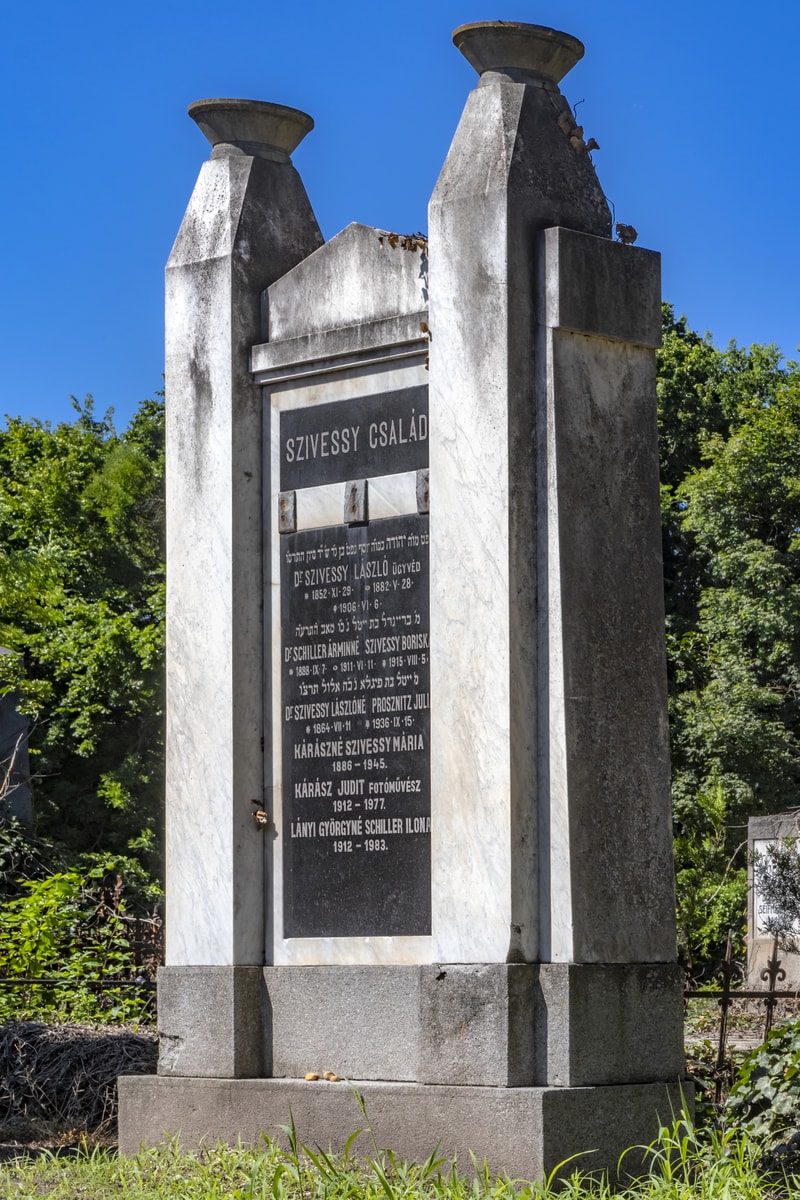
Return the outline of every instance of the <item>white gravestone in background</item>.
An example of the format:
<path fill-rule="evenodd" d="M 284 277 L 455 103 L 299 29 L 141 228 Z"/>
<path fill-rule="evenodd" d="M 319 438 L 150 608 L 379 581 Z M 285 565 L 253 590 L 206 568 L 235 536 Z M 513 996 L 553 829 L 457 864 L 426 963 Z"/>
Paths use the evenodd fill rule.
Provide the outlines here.
<path fill-rule="evenodd" d="M 773 914 L 760 896 L 753 868 L 753 854 L 764 855 L 770 845 L 783 840 L 800 838 L 800 815 L 797 811 L 752 818 L 748 822 L 748 926 L 747 949 L 747 987 L 754 989 L 766 988 L 768 984 L 765 974 L 768 962 L 774 951 L 774 935 L 766 931 L 765 920 Z M 779 946 L 777 951 L 785 977 L 776 985 L 782 990 L 800 989 L 800 955 Z M 800 934 L 800 926 L 793 931 Z"/>

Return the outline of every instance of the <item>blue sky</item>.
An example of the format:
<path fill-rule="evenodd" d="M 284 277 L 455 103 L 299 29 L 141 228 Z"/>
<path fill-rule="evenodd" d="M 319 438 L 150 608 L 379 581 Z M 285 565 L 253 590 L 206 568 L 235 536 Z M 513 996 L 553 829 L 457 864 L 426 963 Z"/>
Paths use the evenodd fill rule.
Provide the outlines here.
<path fill-rule="evenodd" d="M 119 426 L 161 384 L 163 266 L 208 145 L 185 111 L 191 101 L 210 96 L 244 96 L 296 106 L 312 114 L 317 125 L 294 156 L 326 238 L 354 220 L 404 232 L 426 229 L 426 204 L 476 74 L 451 44 L 451 30 L 468 21 L 502 18 L 555 26 L 581 38 L 587 55 L 561 84 L 587 133 L 601 144 L 593 159 L 618 219 L 639 229 L 639 245 L 662 251 L 664 294 L 701 331 L 710 330 L 717 344 L 774 341 L 792 358 L 800 342 L 800 276 L 797 46 L 800 41 L 800 3 L 778 0 L 756 8 L 742 3 L 567 0 L 478 4 L 471 0 L 434 0 L 414 6 L 374 2 L 139 0 L 136 5 L 7 0 L 0 16 L 0 87 L 5 115 L 2 148 L 5 170 L 0 200 L 4 248 L 0 312 L 1 412 L 55 421 L 73 418 L 69 396 L 93 392 L 98 411 L 113 405 Z"/>

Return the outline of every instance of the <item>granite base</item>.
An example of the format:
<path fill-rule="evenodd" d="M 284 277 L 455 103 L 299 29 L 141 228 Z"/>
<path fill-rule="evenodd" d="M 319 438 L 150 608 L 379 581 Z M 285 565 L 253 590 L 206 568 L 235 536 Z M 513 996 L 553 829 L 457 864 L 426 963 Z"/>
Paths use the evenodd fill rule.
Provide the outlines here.
<path fill-rule="evenodd" d="M 641 1083 L 683 1077 L 682 975 L 675 964 L 437 964 L 422 966 L 167 967 L 159 970 L 160 1075 L 302 1079 L 306 1072 L 331 1070 L 341 1077 L 427 1084 L 487 1087 L 585 1087 Z"/>
<path fill-rule="evenodd" d="M 377 1142 L 407 1160 L 424 1161 L 434 1150 L 447 1161 L 458 1155 L 459 1169 L 470 1170 L 472 1151 L 480 1164 L 485 1157 L 490 1170 L 518 1179 L 538 1179 L 572 1156 L 581 1155 L 566 1168 L 616 1175 L 621 1153 L 632 1146 L 640 1147 L 655 1138 L 660 1123 L 669 1123 L 692 1093 L 689 1085 L 658 1083 L 579 1088 L 504 1088 L 376 1082 L 357 1082 Z M 119 1078 L 119 1149 L 126 1156 L 178 1134 L 183 1149 L 218 1140 L 256 1145 L 263 1134 L 282 1141 L 281 1127 L 293 1119 L 300 1141 L 311 1146 L 341 1150 L 351 1134 L 365 1123 L 348 1082 L 331 1083 L 286 1079 L 227 1079 L 132 1076 Z M 624 1174 L 636 1174 L 644 1164 L 640 1149 L 623 1159 Z M 374 1152 L 366 1132 L 357 1143 L 366 1157 Z"/>

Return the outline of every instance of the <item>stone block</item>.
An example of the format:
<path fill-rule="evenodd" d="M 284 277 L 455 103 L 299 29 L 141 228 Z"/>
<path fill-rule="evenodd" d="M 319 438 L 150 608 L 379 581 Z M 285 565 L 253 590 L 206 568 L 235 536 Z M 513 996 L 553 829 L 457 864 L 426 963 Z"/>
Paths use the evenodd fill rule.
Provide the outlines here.
<path fill-rule="evenodd" d="M 272 1075 L 302 1078 L 305 1072 L 330 1070 L 340 1076 L 351 1078 L 412 1080 L 416 1078 L 419 1037 L 419 971 L 417 967 L 329 966 L 264 967 L 272 1023 Z"/>
<path fill-rule="evenodd" d="M 307 1071 L 331 1070 L 342 1077 L 490 1087 L 575 1086 L 647 1082 L 654 1077 L 674 1080 L 683 1076 L 681 972 L 676 965 L 479 964 L 437 964 L 428 966 L 348 966 L 266 967 L 264 972 L 271 1018 L 272 1076 L 301 1078 Z"/>
<path fill-rule="evenodd" d="M 352 222 L 321 248 L 296 265 L 270 287 L 267 296 L 269 343 L 386 318 L 396 319 L 399 314 L 415 313 L 427 306 L 427 250 L 424 240 L 408 239 L 416 248 L 391 247 L 386 231 Z M 313 294 L 314 304 L 308 303 Z"/>
<path fill-rule="evenodd" d="M 252 347 L 251 364 L 257 383 L 273 386 L 275 382 L 295 378 L 301 379 L 340 372 L 353 372 L 371 359 L 382 365 L 395 358 L 400 362 L 415 350 L 423 356 L 427 353 L 427 337 L 421 332 L 421 324 L 426 324 L 428 313 L 426 308 L 417 312 L 307 333 L 283 340 L 266 342 Z"/>
<path fill-rule="evenodd" d="M 430 412 L 435 415 L 429 460 L 436 512 L 431 524 L 431 646 L 446 648 L 431 657 L 431 745 L 434 942 L 431 959 L 444 962 L 530 962 L 540 957 L 537 876 L 539 770 L 537 668 L 540 653 L 536 615 L 546 604 L 534 551 L 537 535 L 535 399 L 536 232 L 553 224 L 600 235 L 611 233 L 611 216 L 588 153 L 576 153 L 568 138 L 569 106 L 553 83 L 545 87 L 510 81 L 507 71 L 501 80 L 494 71 L 471 93 L 430 201 Z"/>
<path fill-rule="evenodd" d="M 260 292 L 323 242 L 301 179 L 288 159 L 288 146 L 309 120 L 280 106 L 221 101 L 193 107 L 208 137 L 217 112 L 229 134 L 237 112 L 247 133 L 260 121 L 269 144 L 261 155 L 248 136 L 219 143 L 202 168 L 167 264 L 165 370 L 166 406 L 167 615 L 166 680 L 166 882 L 169 929 L 167 952 L 169 965 L 263 963 L 265 860 L 263 832 L 252 822 L 253 802 L 264 808 L 264 680 L 262 538 L 263 469 L 261 397 L 249 371 L 250 348 L 260 335 Z M 275 138 L 285 140 L 284 153 L 274 158 Z"/>
<path fill-rule="evenodd" d="M 536 1015 L 537 1065 L 536 1084 L 560 1087 L 578 1087 L 646 1082 L 655 1078 L 677 1080 L 684 1077 L 682 971 L 676 964 L 611 965 L 550 963 L 538 966 Z"/>
<path fill-rule="evenodd" d="M 265 1043 L 269 1029 L 266 991 L 262 969 L 257 967 L 184 966 L 159 968 L 158 976 L 159 1074 L 166 1076 L 231 1077 L 251 1078 L 264 1075 L 267 1068 L 269 1048 Z"/>
<path fill-rule="evenodd" d="M 420 968 L 420 1033 L 419 1082 L 500 1087 L 531 1085 L 534 1081 L 534 1009 L 537 966 L 523 964 L 453 965 L 439 964 Z"/>
<path fill-rule="evenodd" d="M 661 340 L 661 288 L 660 255 L 656 252 L 630 246 L 566 228 L 550 228 L 540 233 L 537 251 L 537 319 L 542 325 L 602 337 L 651 348 L 657 347 Z"/>
<path fill-rule="evenodd" d="M 423 1161 L 434 1151 L 447 1161 L 457 1154 L 459 1170 L 470 1170 L 470 1151 L 493 1172 L 503 1172 L 516 1179 L 539 1179 L 575 1154 L 581 1156 L 565 1170 L 604 1171 L 616 1179 L 620 1155 L 631 1147 L 645 1145 L 656 1137 L 660 1123 L 669 1123 L 685 1101 L 691 1106 L 691 1086 L 662 1083 L 590 1088 L 502 1088 L 455 1086 L 423 1086 L 410 1083 L 358 1082 L 379 1147 L 393 1149 L 402 1159 Z M 364 1128 L 364 1120 L 348 1084 L 289 1080 L 184 1079 L 144 1076 L 120 1077 L 119 1149 L 124 1156 L 136 1153 L 141 1146 L 154 1146 L 177 1134 L 184 1149 L 197 1146 L 202 1140 L 258 1145 L 262 1134 L 285 1141 L 280 1127 L 293 1120 L 301 1142 L 340 1152 L 353 1131 Z M 641 1154 L 630 1154 L 623 1162 L 623 1171 L 633 1174 L 642 1164 Z M 368 1136 L 363 1132 L 355 1147 L 365 1156 L 373 1153 Z"/>

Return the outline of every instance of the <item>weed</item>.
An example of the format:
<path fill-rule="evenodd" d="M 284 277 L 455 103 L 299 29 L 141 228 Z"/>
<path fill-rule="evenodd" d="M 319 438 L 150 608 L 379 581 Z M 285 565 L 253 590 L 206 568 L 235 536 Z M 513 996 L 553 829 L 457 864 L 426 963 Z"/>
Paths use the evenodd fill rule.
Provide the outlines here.
<path fill-rule="evenodd" d="M 800 1180 L 786 1172 L 765 1171 L 761 1143 L 741 1130 L 698 1131 L 685 1113 L 663 1128 L 651 1145 L 632 1148 L 620 1159 L 620 1178 L 595 1177 L 581 1167 L 582 1156 L 561 1164 L 544 1180 L 529 1182 L 491 1174 L 486 1162 L 471 1156 L 468 1171 L 434 1151 L 424 1163 L 408 1163 L 378 1144 L 361 1098 L 360 1108 L 366 1125 L 351 1136 L 341 1154 L 302 1145 L 292 1115 L 284 1129 L 286 1148 L 265 1137 L 258 1147 L 203 1145 L 192 1153 L 183 1152 L 177 1139 L 124 1160 L 105 1148 L 84 1148 L 70 1158 L 51 1155 L 0 1164 L 0 1195 L 19 1200 L 225 1200 L 610 1200 L 616 1193 L 624 1200 L 770 1200 L 797 1193 Z M 358 1139 L 366 1135 L 370 1157 L 359 1160 L 354 1154 Z"/>

